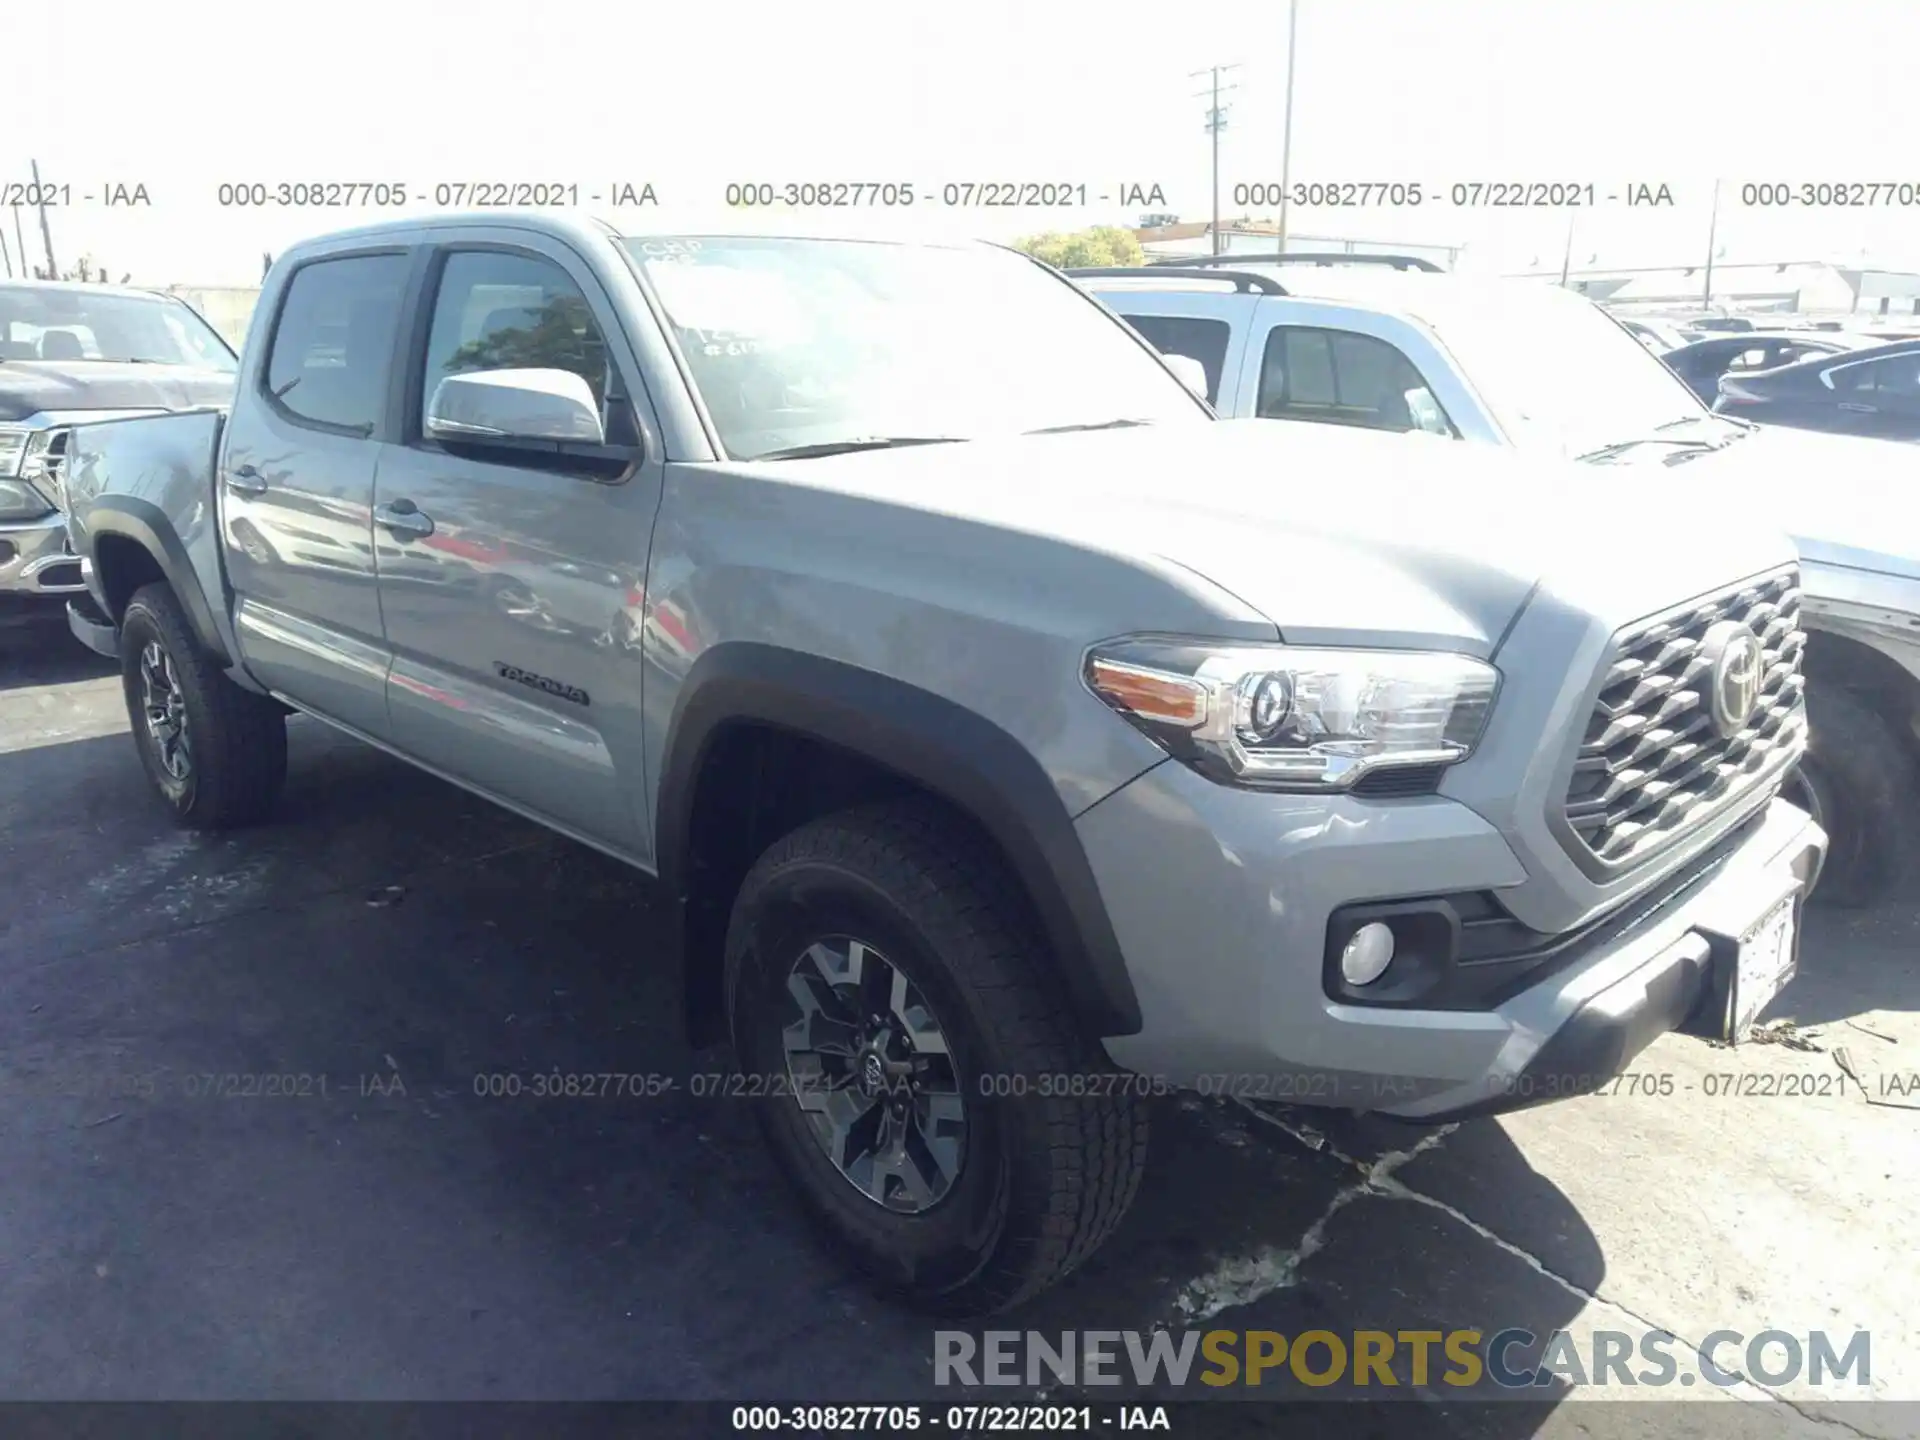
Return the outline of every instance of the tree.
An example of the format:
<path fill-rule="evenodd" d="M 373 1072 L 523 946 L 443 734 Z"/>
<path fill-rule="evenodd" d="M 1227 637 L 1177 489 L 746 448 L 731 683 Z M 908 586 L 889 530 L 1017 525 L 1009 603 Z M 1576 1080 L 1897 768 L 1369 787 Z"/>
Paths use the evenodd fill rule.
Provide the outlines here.
<path fill-rule="evenodd" d="M 45 265 L 33 266 L 33 278 L 44 280 L 55 280 L 108 283 L 111 277 L 105 265 L 89 255 L 80 258 L 76 266 L 57 275 Z"/>
<path fill-rule="evenodd" d="M 1083 231 L 1070 233 L 1049 232 L 1017 241 L 1015 247 L 1056 268 L 1139 266 L 1144 263 L 1145 257 L 1138 240 L 1131 230 L 1115 226 L 1097 226 Z"/>

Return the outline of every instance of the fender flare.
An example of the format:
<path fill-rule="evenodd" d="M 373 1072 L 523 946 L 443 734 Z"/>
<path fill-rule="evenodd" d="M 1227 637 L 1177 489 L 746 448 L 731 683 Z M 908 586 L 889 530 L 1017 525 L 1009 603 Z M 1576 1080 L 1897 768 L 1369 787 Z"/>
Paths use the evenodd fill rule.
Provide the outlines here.
<path fill-rule="evenodd" d="M 689 867 L 695 790 L 713 741 L 727 724 L 748 720 L 836 746 L 911 781 L 971 816 L 998 846 L 1026 886 L 1072 1006 L 1093 1035 L 1129 1035 L 1143 1028 L 1139 1003 L 1092 870 L 1068 810 L 1042 766 L 1020 741 L 978 713 L 904 681 L 829 659 L 754 642 L 726 642 L 704 651 L 683 680 L 666 736 L 656 815 L 658 871 L 683 918 L 690 900 Z"/>
<path fill-rule="evenodd" d="M 86 511 L 87 543 L 102 601 L 117 627 L 119 619 L 105 604 L 105 580 L 99 573 L 98 540 L 107 535 L 134 541 L 153 558 L 182 606 L 200 644 L 221 666 L 230 668 L 233 662 L 186 549 L 165 512 L 148 500 L 132 496 L 118 495 L 97 500 Z"/>

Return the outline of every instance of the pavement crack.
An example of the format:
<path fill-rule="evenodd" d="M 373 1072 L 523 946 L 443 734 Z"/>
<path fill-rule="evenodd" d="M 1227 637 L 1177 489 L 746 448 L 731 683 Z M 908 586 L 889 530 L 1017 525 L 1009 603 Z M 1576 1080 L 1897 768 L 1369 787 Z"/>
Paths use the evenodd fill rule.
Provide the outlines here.
<path fill-rule="evenodd" d="M 1865 1440 L 1885 1440 L 1875 1432 L 1861 1429 L 1842 1419 L 1814 1412 L 1784 1394 L 1707 1358 L 1697 1344 L 1598 1291 L 1586 1289 L 1453 1205 L 1413 1188 L 1393 1173 L 1458 1129 L 1458 1123 L 1445 1125 L 1406 1150 L 1389 1152 L 1370 1164 L 1348 1155 L 1316 1132 L 1236 1100 L 1244 1110 L 1285 1133 L 1310 1150 L 1327 1153 L 1359 1172 L 1361 1177 L 1338 1192 L 1293 1249 L 1226 1263 L 1187 1287 L 1176 1304 L 1188 1320 L 1200 1320 L 1295 1283 L 1299 1265 L 1323 1245 L 1326 1223 L 1350 1202 L 1366 1195 L 1424 1205 L 1449 1217 L 1475 1235 L 1587 1304 L 1606 1307 L 1645 1329 L 1685 1347 L 1698 1367 L 1710 1366 L 1737 1378 L 1737 1383 L 1719 1388 L 1723 1395 L 1749 1403 L 1778 1402 L 1812 1424 L 1836 1426 Z M 1223 1298 L 1203 1309 L 1192 1309 L 1191 1297 L 1211 1283 Z M 1258 1280 L 1274 1281 L 1255 1288 Z"/>
<path fill-rule="evenodd" d="M 1206 1274 L 1188 1283 L 1174 1301 L 1174 1307 L 1186 1322 L 1201 1321 L 1295 1284 L 1300 1266 L 1324 1245 L 1327 1226 L 1350 1202 L 1369 1194 L 1384 1194 L 1395 1170 L 1444 1140 L 1457 1126 L 1451 1124 L 1437 1129 L 1409 1148 L 1384 1154 L 1370 1164 L 1358 1161 L 1316 1136 L 1309 1141 L 1293 1126 L 1248 1106 L 1242 1106 L 1317 1150 L 1324 1150 L 1358 1172 L 1358 1178 L 1337 1191 L 1292 1247 L 1265 1247 L 1251 1255 L 1227 1259 Z"/>

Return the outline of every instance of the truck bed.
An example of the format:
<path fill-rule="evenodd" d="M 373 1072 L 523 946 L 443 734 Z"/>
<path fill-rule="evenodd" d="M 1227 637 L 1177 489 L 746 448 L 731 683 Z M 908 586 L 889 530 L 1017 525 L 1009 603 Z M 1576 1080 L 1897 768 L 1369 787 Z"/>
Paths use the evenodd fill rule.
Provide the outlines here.
<path fill-rule="evenodd" d="M 97 544 L 112 544 L 116 536 L 141 544 L 152 553 L 198 623 L 208 624 L 230 656 L 233 652 L 220 555 L 215 469 L 225 409 L 206 409 L 75 425 L 69 435 L 62 470 L 63 501 L 74 551 L 91 561 Z M 87 565 L 87 581 L 92 600 L 109 616 L 116 617 L 127 596 L 104 594 L 94 565 Z"/>

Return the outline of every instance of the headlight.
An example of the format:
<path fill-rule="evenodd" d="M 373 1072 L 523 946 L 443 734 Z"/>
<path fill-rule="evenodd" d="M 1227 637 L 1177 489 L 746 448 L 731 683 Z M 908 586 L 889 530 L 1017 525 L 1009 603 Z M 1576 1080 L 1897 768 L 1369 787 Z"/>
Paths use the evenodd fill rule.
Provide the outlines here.
<path fill-rule="evenodd" d="M 1329 649 L 1275 645 L 1224 646 L 1196 640 L 1133 638 L 1101 644 L 1089 651 L 1084 676 L 1091 690 L 1173 755 L 1213 778 L 1231 784 L 1294 790 L 1340 790 L 1379 768 L 1452 764 L 1467 757 L 1482 734 L 1498 685 L 1498 671 L 1480 660 L 1449 653 Z"/>
<path fill-rule="evenodd" d="M 32 485 L 22 480 L 0 480 L 0 521 L 20 521 L 37 519 L 55 511 L 58 507 L 52 503 Z"/>
<path fill-rule="evenodd" d="M 0 426 L 0 478 L 12 478 L 19 474 L 29 438 L 37 432 L 18 427 Z"/>
<path fill-rule="evenodd" d="M 37 519 L 58 509 L 58 472 L 61 429 L 0 428 L 0 475 L 15 478 L 0 478 L 0 520 L 16 521 Z"/>
<path fill-rule="evenodd" d="M 65 429 L 56 428 L 29 432 L 17 472 L 20 479 L 35 485 L 51 500 L 57 491 L 57 471 L 60 457 L 64 450 Z"/>

